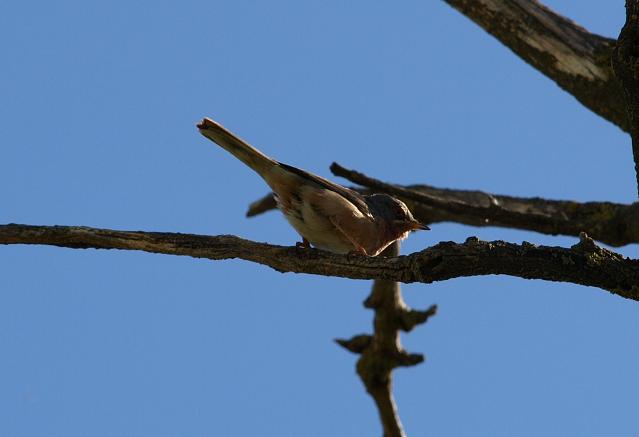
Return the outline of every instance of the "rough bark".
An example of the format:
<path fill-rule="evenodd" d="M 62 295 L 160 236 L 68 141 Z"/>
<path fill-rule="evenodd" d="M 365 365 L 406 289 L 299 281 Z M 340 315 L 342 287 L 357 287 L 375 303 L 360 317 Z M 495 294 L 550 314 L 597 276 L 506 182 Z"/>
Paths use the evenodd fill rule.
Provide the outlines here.
<path fill-rule="evenodd" d="M 361 355 L 357 363 L 357 371 L 368 392 L 375 401 L 386 437 L 401 437 L 405 436 L 392 393 L 392 372 L 396 367 L 416 365 L 425 359 L 422 354 L 412 354 L 405 351 L 400 342 L 400 330 L 409 331 L 416 325 L 424 323 L 436 313 L 437 307 L 433 305 L 426 311 L 411 310 L 403 301 L 399 282 L 384 280 L 375 280 L 370 295 L 364 302 L 364 306 L 375 311 L 373 335 L 357 335 L 348 340 L 339 339 L 335 341 L 350 351 Z M 400 244 L 396 242 L 384 251 L 382 255 L 390 257 L 398 257 Z"/>
<path fill-rule="evenodd" d="M 570 248 L 539 246 L 525 242 L 520 245 L 499 241 L 485 242 L 472 237 L 462 244 L 444 242 L 410 255 L 391 258 L 337 255 L 319 250 L 277 246 L 249 241 L 233 236 L 208 236 L 172 233 L 119 231 L 84 227 L 52 226 L 0 225 L 0 244 L 41 244 L 72 248 L 123 249 L 218 260 L 238 258 L 266 265 L 280 272 L 306 273 L 357 279 L 382 279 L 408 283 L 418 282 L 429 283 L 460 277 L 502 274 L 528 279 L 541 279 L 550 281 L 567 282 L 600 288 L 629 299 L 639 300 L 639 261 L 626 258 L 621 255 L 597 246 L 583 233 L 580 243 Z"/>
<path fill-rule="evenodd" d="M 444 0 L 450 5 L 468 17 L 509 48 L 522 59 L 551 79 L 585 106 L 597 114 L 615 124 L 625 131 L 630 131 L 621 88 L 615 79 L 610 62 L 611 54 L 615 44 L 615 40 L 594 34 L 534 0 Z"/>
<path fill-rule="evenodd" d="M 617 44 L 612 57 L 612 62 L 615 74 L 622 86 L 626 104 L 627 114 L 630 124 L 630 130 L 637 182 L 637 189 L 639 194 L 639 2 L 635 0 L 626 0 L 626 21 L 620 33 Z"/>

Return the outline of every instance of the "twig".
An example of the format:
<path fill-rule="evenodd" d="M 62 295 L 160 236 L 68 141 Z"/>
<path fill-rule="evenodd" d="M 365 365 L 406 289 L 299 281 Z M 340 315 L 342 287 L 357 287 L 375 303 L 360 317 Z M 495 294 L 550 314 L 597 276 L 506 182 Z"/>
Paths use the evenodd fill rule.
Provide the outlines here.
<path fill-rule="evenodd" d="M 585 250 L 582 243 L 569 248 L 538 246 L 525 242 L 521 245 L 500 241 L 484 242 L 472 237 L 462 244 L 444 242 L 410 255 L 392 258 L 337 255 L 319 250 L 277 246 L 249 241 L 233 236 L 208 236 L 172 233 L 117 231 L 84 227 L 9 225 L 0 225 L 0 244 L 42 244 L 73 248 L 119 249 L 187 256 L 217 260 L 238 258 L 266 265 L 280 272 L 306 273 L 355 279 L 383 279 L 407 283 L 418 282 L 429 283 L 458 277 L 501 274 L 523 278 L 567 282 L 600 288 L 630 299 L 639 300 L 639 261 L 629 259 L 611 251 L 598 247 L 594 243 Z M 582 241 L 592 241 L 583 234 Z"/>
<path fill-rule="evenodd" d="M 252 217 L 277 208 L 277 203 L 272 192 L 263 197 L 251 203 L 246 213 L 246 217 Z"/>

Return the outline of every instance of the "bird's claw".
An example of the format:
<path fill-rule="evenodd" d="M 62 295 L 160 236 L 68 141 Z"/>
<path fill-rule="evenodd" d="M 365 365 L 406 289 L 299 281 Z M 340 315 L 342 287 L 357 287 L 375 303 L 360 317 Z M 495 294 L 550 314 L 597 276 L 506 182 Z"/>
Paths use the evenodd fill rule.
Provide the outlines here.
<path fill-rule="evenodd" d="M 307 249 L 311 247 L 310 242 L 305 238 L 304 237 L 302 242 L 296 242 L 296 245 L 294 245 L 298 248 Z"/>
<path fill-rule="evenodd" d="M 363 256 L 367 257 L 369 256 L 365 249 L 362 247 L 360 246 L 355 249 L 348 252 L 347 254 L 347 258 L 351 258 L 354 256 Z"/>

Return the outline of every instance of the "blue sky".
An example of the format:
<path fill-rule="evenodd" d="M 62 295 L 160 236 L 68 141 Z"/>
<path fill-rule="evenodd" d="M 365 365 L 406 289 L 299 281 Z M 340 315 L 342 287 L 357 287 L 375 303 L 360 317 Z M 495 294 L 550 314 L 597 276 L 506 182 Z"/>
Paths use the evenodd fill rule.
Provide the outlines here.
<path fill-rule="evenodd" d="M 0 222 L 93 226 L 117 229 L 223 234 L 288 245 L 298 238 L 277 212 L 245 220 L 246 205 L 267 192 L 264 182 L 222 150 L 199 136 L 194 124 L 205 115 L 214 118 L 277 159 L 329 177 L 332 160 L 387 181 L 484 190 L 504 194 L 580 200 L 634 201 L 636 193 L 629 136 L 597 117 L 442 1 L 389 3 L 293 1 L 124 2 L 37 1 L 0 4 L 0 135 L 3 153 L 0 177 Z M 290 435 L 327 436 L 380 435 L 377 413 L 353 371 L 356 357 L 338 348 L 331 339 L 371 331 L 371 312 L 362 308 L 370 282 L 281 273 L 242 261 L 217 262 L 131 252 L 0 246 L 0 436 L 137 436 Z M 420 309 L 438 303 L 439 315 L 403 339 L 409 351 L 427 354 L 424 365 L 396 371 L 395 394 L 408 435 L 502 436 L 573 435 L 631 435 L 638 426 L 636 411 L 639 311 L 637 304 L 594 288 L 494 276 L 404 287 L 407 302 Z M 568 246 L 576 239 L 493 228 L 479 229 L 453 224 L 437 224 L 430 232 L 413 235 L 402 250 L 407 253 L 447 240 L 462 242 L 467 236 Z M 599 34 L 616 37 L 624 19 L 623 2 L 556 1 L 546 3 Z M 637 259 L 639 252 L 634 244 L 619 251 Z"/>

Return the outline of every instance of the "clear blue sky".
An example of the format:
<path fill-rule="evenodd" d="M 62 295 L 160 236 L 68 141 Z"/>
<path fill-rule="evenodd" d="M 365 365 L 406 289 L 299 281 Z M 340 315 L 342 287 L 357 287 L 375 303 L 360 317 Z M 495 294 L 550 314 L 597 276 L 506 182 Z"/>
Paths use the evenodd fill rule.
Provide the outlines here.
<path fill-rule="evenodd" d="M 389 181 L 486 190 L 513 195 L 583 200 L 635 201 L 635 186 L 629 138 L 617 128 L 594 115 L 442 1 L 375 2 L 237 1 L 224 2 L 50 1 L 3 2 L 0 6 L 0 135 L 2 146 L 0 181 L 0 223 L 81 225 L 119 229 L 238 235 L 250 239 L 288 245 L 298 238 L 277 212 L 245 220 L 246 205 L 267 192 L 259 178 L 196 132 L 195 123 L 204 116 L 213 117 L 279 160 L 328 176 L 332 160 Z M 0 246 L 0 433 L 2 437 L 285 435 L 332 436 L 381 435 L 376 412 L 354 371 L 356 357 L 338 348 L 331 339 L 370 331 L 371 312 L 362 308 L 370 282 L 281 273 L 243 261 L 214 262 L 134 252 L 75 250 L 48 247 Z M 441 311 L 430 323 L 403 338 L 409 350 L 427 354 L 425 365 L 396 371 L 396 397 L 408 435 L 469 436 L 634 436 L 639 420 L 636 413 L 639 305 L 594 288 L 493 276 L 403 287 L 408 303 L 420 309 L 437 302 Z M 576 239 L 493 228 L 479 229 L 452 224 L 437 224 L 431 232 L 412 236 L 403 249 L 407 253 L 446 240 L 462 242 L 467 236 L 568 246 Z M 552 0 L 548 4 L 601 35 L 616 36 L 624 20 L 623 2 Z M 620 251 L 639 258 L 636 244 Z"/>

